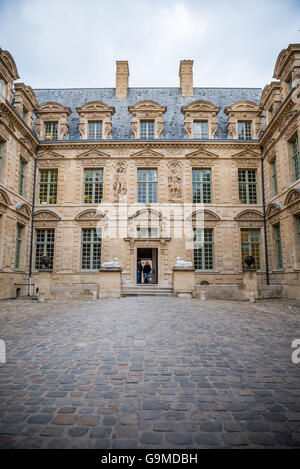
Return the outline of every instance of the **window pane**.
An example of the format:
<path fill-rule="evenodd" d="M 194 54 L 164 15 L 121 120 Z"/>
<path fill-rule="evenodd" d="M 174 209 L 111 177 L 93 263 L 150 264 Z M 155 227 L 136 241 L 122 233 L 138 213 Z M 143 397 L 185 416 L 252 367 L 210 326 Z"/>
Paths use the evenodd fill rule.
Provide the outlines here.
<path fill-rule="evenodd" d="M 211 203 L 211 169 L 192 169 L 192 183 L 193 199 L 193 203 Z"/>
<path fill-rule="evenodd" d="M 19 160 L 19 169 L 18 188 L 18 193 L 23 196 L 24 194 L 24 187 L 25 171 L 25 167 L 26 165 L 22 159 L 21 157 Z"/>
<path fill-rule="evenodd" d="M 238 138 L 241 139 L 245 139 L 249 140 L 252 139 L 252 122 L 250 121 L 238 121 Z"/>
<path fill-rule="evenodd" d="M 57 204 L 57 189 L 58 169 L 52 169 L 50 170 L 39 170 L 39 204 Z"/>
<path fill-rule="evenodd" d="M 89 121 L 88 124 L 88 139 L 102 139 L 102 121 Z"/>
<path fill-rule="evenodd" d="M 2 171 L 2 167 L 3 151 L 3 146 L 4 146 L 3 142 L 0 141 L 0 178 L 1 180 Z"/>
<path fill-rule="evenodd" d="M 140 121 L 140 138 L 143 139 L 154 139 L 154 121 L 152 120 L 150 121 Z"/>
<path fill-rule="evenodd" d="M 103 195 L 103 169 L 84 169 L 84 203 L 101 203 Z"/>
<path fill-rule="evenodd" d="M 281 236 L 281 232 L 280 223 L 279 223 L 274 226 L 275 236 L 276 251 L 277 261 L 277 267 L 278 269 L 282 269 L 283 268 L 282 251 Z"/>
<path fill-rule="evenodd" d="M 81 268 L 84 270 L 99 270 L 101 266 L 101 235 L 98 236 L 97 231 L 94 227 L 90 229 L 82 229 L 82 245 Z"/>
<path fill-rule="evenodd" d="M 298 180 L 300 177 L 300 158 L 298 141 L 298 137 L 296 136 L 291 142 L 292 154 L 292 158 L 293 170 L 294 180 Z"/>
<path fill-rule="evenodd" d="M 49 266 L 46 268 L 52 270 L 53 268 L 54 250 L 55 230 L 53 229 L 36 229 L 36 233 L 35 256 L 35 269 L 43 269 L 42 260 L 43 256 L 49 256 L 50 260 Z"/>
<path fill-rule="evenodd" d="M 208 137 L 208 122 L 206 121 L 195 121 L 193 122 L 194 134 L 194 138 L 201 139 L 207 139 Z"/>
<path fill-rule="evenodd" d="M 274 160 L 271 164 L 272 168 L 272 179 L 273 191 L 273 195 L 277 195 L 278 191 L 277 173 L 276 160 L 275 158 Z"/>
<path fill-rule="evenodd" d="M 138 203 L 157 203 L 157 169 L 138 169 Z"/>
<path fill-rule="evenodd" d="M 214 250 L 213 245 L 213 229 L 194 229 L 194 265 L 196 270 L 213 270 L 213 254 Z"/>
<path fill-rule="evenodd" d="M 22 236 L 22 232 L 23 228 L 21 225 L 17 224 L 16 237 L 16 242 L 15 261 L 15 268 L 18 269 L 20 268 L 20 258 L 21 254 Z"/>
<path fill-rule="evenodd" d="M 241 239 L 242 261 L 242 267 L 244 268 L 246 267 L 245 260 L 248 256 L 254 256 L 254 267 L 259 270 L 261 265 L 260 254 L 260 230 L 252 229 L 254 230 L 248 229 L 241 229 Z"/>
<path fill-rule="evenodd" d="M 238 169 L 239 191 L 239 203 L 246 204 L 257 204 L 257 174 L 256 170 Z"/>
<path fill-rule="evenodd" d="M 45 140 L 57 140 L 58 136 L 58 122 L 45 122 L 44 124 Z"/>

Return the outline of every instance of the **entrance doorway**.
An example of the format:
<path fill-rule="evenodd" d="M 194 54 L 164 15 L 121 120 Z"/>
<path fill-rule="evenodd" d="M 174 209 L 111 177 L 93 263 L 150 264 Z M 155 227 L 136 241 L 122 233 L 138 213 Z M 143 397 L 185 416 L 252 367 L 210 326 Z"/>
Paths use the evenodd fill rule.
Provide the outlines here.
<path fill-rule="evenodd" d="M 143 266 L 144 266 L 147 260 L 151 267 L 151 272 L 150 276 L 151 282 L 149 283 L 156 284 L 158 283 L 158 249 L 156 248 L 137 248 L 137 260 L 139 260 L 140 259 Z M 143 277 L 141 281 L 143 284 Z M 137 279 L 137 274 L 136 277 Z"/>

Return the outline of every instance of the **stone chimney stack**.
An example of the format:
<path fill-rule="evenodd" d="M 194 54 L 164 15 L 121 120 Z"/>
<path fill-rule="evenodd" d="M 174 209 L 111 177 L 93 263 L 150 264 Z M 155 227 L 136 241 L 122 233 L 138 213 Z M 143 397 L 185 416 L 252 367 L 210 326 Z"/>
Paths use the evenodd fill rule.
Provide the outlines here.
<path fill-rule="evenodd" d="M 127 93 L 129 74 L 129 70 L 128 61 L 116 61 L 116 82 L 115 97 L 118 99 L 124 99 L 127 97 Z"/>
<path fill-rule="evenodd" d="M 180 63 L 179 73 L 180 81 L 180 86 L 183 98 L 184 97 L 192 97 L 193 95 L 193 60 L 181 60 Z"/>

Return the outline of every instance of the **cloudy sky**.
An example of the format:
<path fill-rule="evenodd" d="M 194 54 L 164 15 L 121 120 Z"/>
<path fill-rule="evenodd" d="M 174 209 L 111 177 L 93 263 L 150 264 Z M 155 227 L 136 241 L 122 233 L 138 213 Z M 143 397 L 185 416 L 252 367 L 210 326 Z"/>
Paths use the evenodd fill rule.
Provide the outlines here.
<path fill-rule="evenodd" d="M 0 47 L 9 50 L 15 59 L 21 80 L 35 88 L 110 87 L 115 86 L 115 60 L 129 60 L 130 86 L 179 86 L 178 69 L 180 59 L 194 59 L 194 86 L 262 87 L 272 79 L 275 61 L 280 51 L 290 43 L 300 42 L 300 0 L 249 0 L 245 2 L 238 0 L 60 0 L 0 0 Z"/>

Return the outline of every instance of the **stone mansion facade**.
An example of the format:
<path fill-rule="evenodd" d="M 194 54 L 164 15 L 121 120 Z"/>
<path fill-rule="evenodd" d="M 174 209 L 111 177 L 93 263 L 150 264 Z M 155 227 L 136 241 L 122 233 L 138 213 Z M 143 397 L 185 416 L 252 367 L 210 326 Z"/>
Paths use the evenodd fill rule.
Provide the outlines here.
<path fill-rule="evenodd" d="M 200 88 L 193 85 L 193 60 L 180 61 L 178 88 L 130 88 L 128 61 L 116 61 L 116 88 L 74 89 L 34 89 L 20 82 L 17 67 L 10 52 L 0 49 L 0 298 L 9 298 L 43 289 L 47 298 L 94 294 L 97 298 L 109 291 L 109 280 L 102 275 L 101 266 L 117 257 L 120 282 L 111 286 L 112 295 L 118 296 L 128 289 L 136 287 L 138 258 L 151 262 L 153 285 L 177 293 L 181 289 L 174 286 L 175 266 L 178 257 L 192 264 L 187 270 L 191 274 L 185 286 L 184 269 L 178 283 L 198 297 L 204 287 L 211 297 L 238 298 L 242 287 L 246 256 L 254 256 L 259 296 L 280 296 L 300 299 L 300 158 L 299 141 L 300 119 L 300 44 L 291 44 L 279 54 L 275 65 L 274 80 L 262 90 L 257 88 Z M 186 226 L 192 234 L 186 237 Z"/>

